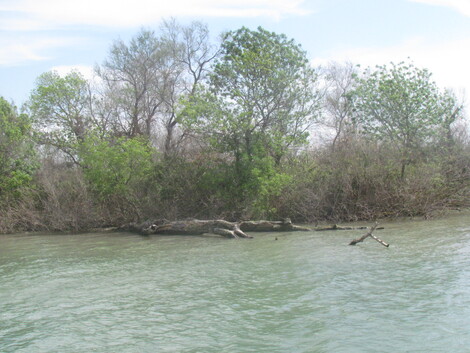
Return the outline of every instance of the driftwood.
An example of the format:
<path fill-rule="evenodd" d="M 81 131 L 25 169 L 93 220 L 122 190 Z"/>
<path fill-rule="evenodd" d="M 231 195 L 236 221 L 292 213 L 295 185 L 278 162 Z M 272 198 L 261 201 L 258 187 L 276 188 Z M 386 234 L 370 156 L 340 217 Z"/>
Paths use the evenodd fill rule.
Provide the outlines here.
<path fill-rule="evenodd" d="M 355 245 L 360 242 L 363 242 L 367 237 L 371 237 L 375 240 L 381 244 L 386 247 L 389 247 L 389 244 L 380 239 L 371 233 L 373 233 L 376 229 L 380 229 L 376 227 L 378 227 L 378 223 L 376 222 L 373 227 L 371 227 L 369 231 L 361 237 L 357 239 L 353 240 L 348 244 L 351 245 Z"/>
<path fill-rule="evenodd" d="M 209 233 L 220 235 L 229 238 L 253 238 L 244 232 L 265 232 L 288 231 L 310 231 L 311 229 L 292 224 L 291 220 L 287 218 L 281 221 L 253 221 L 231 222 L 223 220 L 203 220 L 191 219 L 179 221 L 168 221 L 164 220 L 152 221 L 148 221 L 141 224 L 131 224 L 123 227 L 120 229 L 139 233 L 143 235 L 159 234 L 164 235 L 199 235 Z"/>

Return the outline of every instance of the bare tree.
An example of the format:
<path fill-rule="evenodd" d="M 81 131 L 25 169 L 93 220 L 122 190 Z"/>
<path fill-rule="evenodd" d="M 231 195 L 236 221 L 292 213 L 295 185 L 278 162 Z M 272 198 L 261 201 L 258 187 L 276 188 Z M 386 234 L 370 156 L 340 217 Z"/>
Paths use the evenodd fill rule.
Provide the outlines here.
<path fill-rule="evenodd" d="M 115 133 L 130 137 L 141 136 L 150 136 L 152 127 L 157 117 L 158 110 L 162 103 L 158 93 L 163 83 L 161 72 L 167 56 L 166 47 L 161 45 L 160 41 L 153 31 L 143 29 L 127 44 L 118 39 L 112 46 L 108 58 L 101 67 L 97 67 L 97 74 L 103 81 L 106 99 L 110 100 L 113 108 L 113 118 L 112 124 Z"/>
<path fill-rule="evenodd" d="M 211 44 L 208 27 L 200 22 L 193 22 L 187 26 L 180 25 L 173 19 L 163 22 L 162 29 L 162 41 L 170 50 L 172 62 L 166 73 L 166 85 L 165 90 L 162 94 L 163 107 L 162 112 L 162 122 L 166 131 L 166 136 L 164 148 L 166 154 L 174 152 L 176 145 L 184 138 L 185 134 L 181 133 L 178 140 L 175 135 L 175 130 L 178 123 L 178 113 L 182 100 L 186 100 L 196 92 L 198 85 L 206 79 L 212 61 L 218 55 L 219 51 L 217 47 Z"/>
<path fill-rule="evenodd" d="M 144 29 L 126 45 L 121 39 L 112 45 L 108 59 L 96 70 L 105 87 L 104 99 L 111 103 L 104 103 L 112 112 L 112 125 L 115 134 L 131 137 L 139 136 L 154 137 L 163 135 L 161 146 L 166 154 L 170 154 L 185 134 L 176 137 L 179 110 L 181 103 L 196 91 L 198 85 L 205 79 L 210 63 L 217 54 L 217 49 L 210 43 L 209 32 L 206 26 L 197 21 L 187 26 L 179 25 L 174 19 L 163 23 L 158 33 Z"/>
<path fill-rule="evenodd" d="M 351 114 L 352 112 L 352 103 L 348 94 L 353 90 L 355 82 L 355 76 L 357 73 L 357 67 L 349 62 L 342 64 L 332 62 L 323 69 L 323 73 L 326 83 L 326 94 L 324 98 L 324 106 L 325 118 L 323 122 L 324 125 L 334 130 L 334 136 L 332 142 L 332 148 L 334 149 L 338 141 L 348 127 L 352 128 Z"/>

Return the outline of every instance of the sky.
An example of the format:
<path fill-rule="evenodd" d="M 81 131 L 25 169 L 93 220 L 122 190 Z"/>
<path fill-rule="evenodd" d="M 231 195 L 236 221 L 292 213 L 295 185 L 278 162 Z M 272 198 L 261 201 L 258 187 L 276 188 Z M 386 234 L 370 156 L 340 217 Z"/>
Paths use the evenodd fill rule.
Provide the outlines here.
<path fill-rule="evenodd" d="M 195 20 L 206 23 L 214 40 L 224 31 L 237 29 L 243 26 L 255 29 L 259 26 L 277 33 L 283 33 L 301 44 L 314 66 L 323 65 L 331 61 L 342 62 L 348 61 L 365 67 L 409 60 L 419 67 L 429 69 L 433 74 L 433 78 L 440 87 L 453 89 L 470 107 L 470 0 L 131 0 L 0 0 L 0 95 L 20 106 L 27 100 L 38 76 L 46 71 L 55 70 L 62 74 L 76 68 L 89 78 L 92 74 L 94 66 L 104 61 L 113 42 L 119 39 L 127 41 L 138 33 L 142 27 L 157 30 L 162 20 L 173 17 L 183 25 Z"/>

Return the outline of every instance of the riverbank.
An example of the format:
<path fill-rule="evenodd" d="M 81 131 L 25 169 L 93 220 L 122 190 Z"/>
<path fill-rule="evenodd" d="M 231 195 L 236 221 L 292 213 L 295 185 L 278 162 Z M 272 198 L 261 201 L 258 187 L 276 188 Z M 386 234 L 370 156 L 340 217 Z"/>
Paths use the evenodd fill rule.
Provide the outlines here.
<path fill-rule="evenodd" d="M 468 145 L 446 149 L 427 151 L 428 156 L 409 164 L 404 177 L 400 175 L 400 156 L 386 144 L 376 144 L 358 139 L 338 144 L 335 148 L 321 147 L 290 156 L 277 166 L 269 163 L 254 169 L 245 176 L 240 170 L 236 178 L 230 160 L 221 159 L 220 155 L 199 151 L 181 156 L 151 159 L 151 167 L 142 178 L 115 188 L 99 189 L 82 167 L 51 161 L 45 162 L 35 174 L 31 184 L 0 201 L 0 233 L 10 233 L 22 231 L 85 231 L 97 228 L 118 227 L 128 223 L 152 219 L 180 220 L 190 218 L 235 221 L 250 219 L 266 219 L 277 220 L 289 217 L 296 224 L 337 223 L 406 217 L 432 218 L 453 210 L 470 208 L 470 151 Z M 111 178 L 113 172 L 109 171 L 101 177 Z"/>
<path fill-rule="evenodd" d="M 290 150 L 278 160 L 274 159 L 272 149 L 262 150 L 264 157 L 251 158 L 239 156 L 239 160 L 208 145 L 195 145 L 171 155 L 162 154 L 146 140 L 135 138 L 112 142 L 89 140 L 90 145 L 85 145 L 81 162 L 70 163 L 57 149 L 38 157 L 30 175 L 16 174 L 24 179 L 7 178 L 8 182 L 0 183 L 0 234 L 24 231 L 85 231 L 97 228 L 118 227 L 124 224 L 151 219 L 166 219 L 172 221 L 190 218 L 235 221 L 250 219 L 266 219 L 277 220 L 289 217 L 293 222 L 301 224 L 335 223 L 404 217 L 435 217 L 450 210 L 470 208 L 470 144 L 465 134 L 455 129 L 452 135 L 431 141 L 407 156 L 405 162 L 402 152 L 392 141 L 376 140 L 356 132 L 347 133 L 333 145 L 309 146 L 302 150 Z"/>
<path fill-rule="evenodd" d="M 324 221 L 315 223 L 303 223 L 295 225 L 306 230 L 316 231 L 353 230 L 359 231 L 367 229 L 377 222 L 379 225 L 378 231 L 387 226 L 398 224 L 403 224 L 417 222 L 426 222 L 434 220 L 450 220 L 457 217 L 470 217 L 470 208 L 455 210 L 444 210 L 436 214 L 432 217 L 391 217 L 374 220 L 369 220 L 342 222 L 336 223 Z M 131 233 L 140 234 L 140 228 L 136 227 L 131 231 L 128 226 L 122 226 L 105 227 L 101 227 L 82 230 L 38 230 L 4 233 L 0 233 L 4 235 L 39 235 L 76 235 L 93 233 L 94 234 L 106 234 Z M 210 236 L 215 236 L 212 234 L 204 234 Z"/>

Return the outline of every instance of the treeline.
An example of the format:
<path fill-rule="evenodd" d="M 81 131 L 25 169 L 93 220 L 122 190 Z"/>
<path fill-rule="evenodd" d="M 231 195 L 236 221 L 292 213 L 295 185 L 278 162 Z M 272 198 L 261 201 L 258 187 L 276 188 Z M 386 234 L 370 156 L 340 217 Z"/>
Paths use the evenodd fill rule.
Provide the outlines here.
<path fill-rule="evenodd" d="M 469 206 L 470 191 L 470 148 L 463 108 L 452 92 L 440 89 L 432 80 L 430 72 L 406 62 L 365 69 L 346 63 L 313 68 L 301 46 L 285 36 L 264 30 L 243 28 L 223 34 L 219 46 L 212 43 L 206 25 L 196 22 L 184 27 L 175 21 L 167 21 L 157 31 L 142 30 L 128 42 L 114 41 L 105 61 L 96 67 L 94 79 L 85 79 L 78 71 L 62 76 L 55 72 L 46 72 L 39 77 L 29 99 L 20 110 L 0 97 L 0 232 L 30 230 L 83 230 L 150 218 L 223 218 L 230 220 L 289 217 L 298 222 L 353 220 L 401 216 L 428 216 L 445 209 Z"/>

